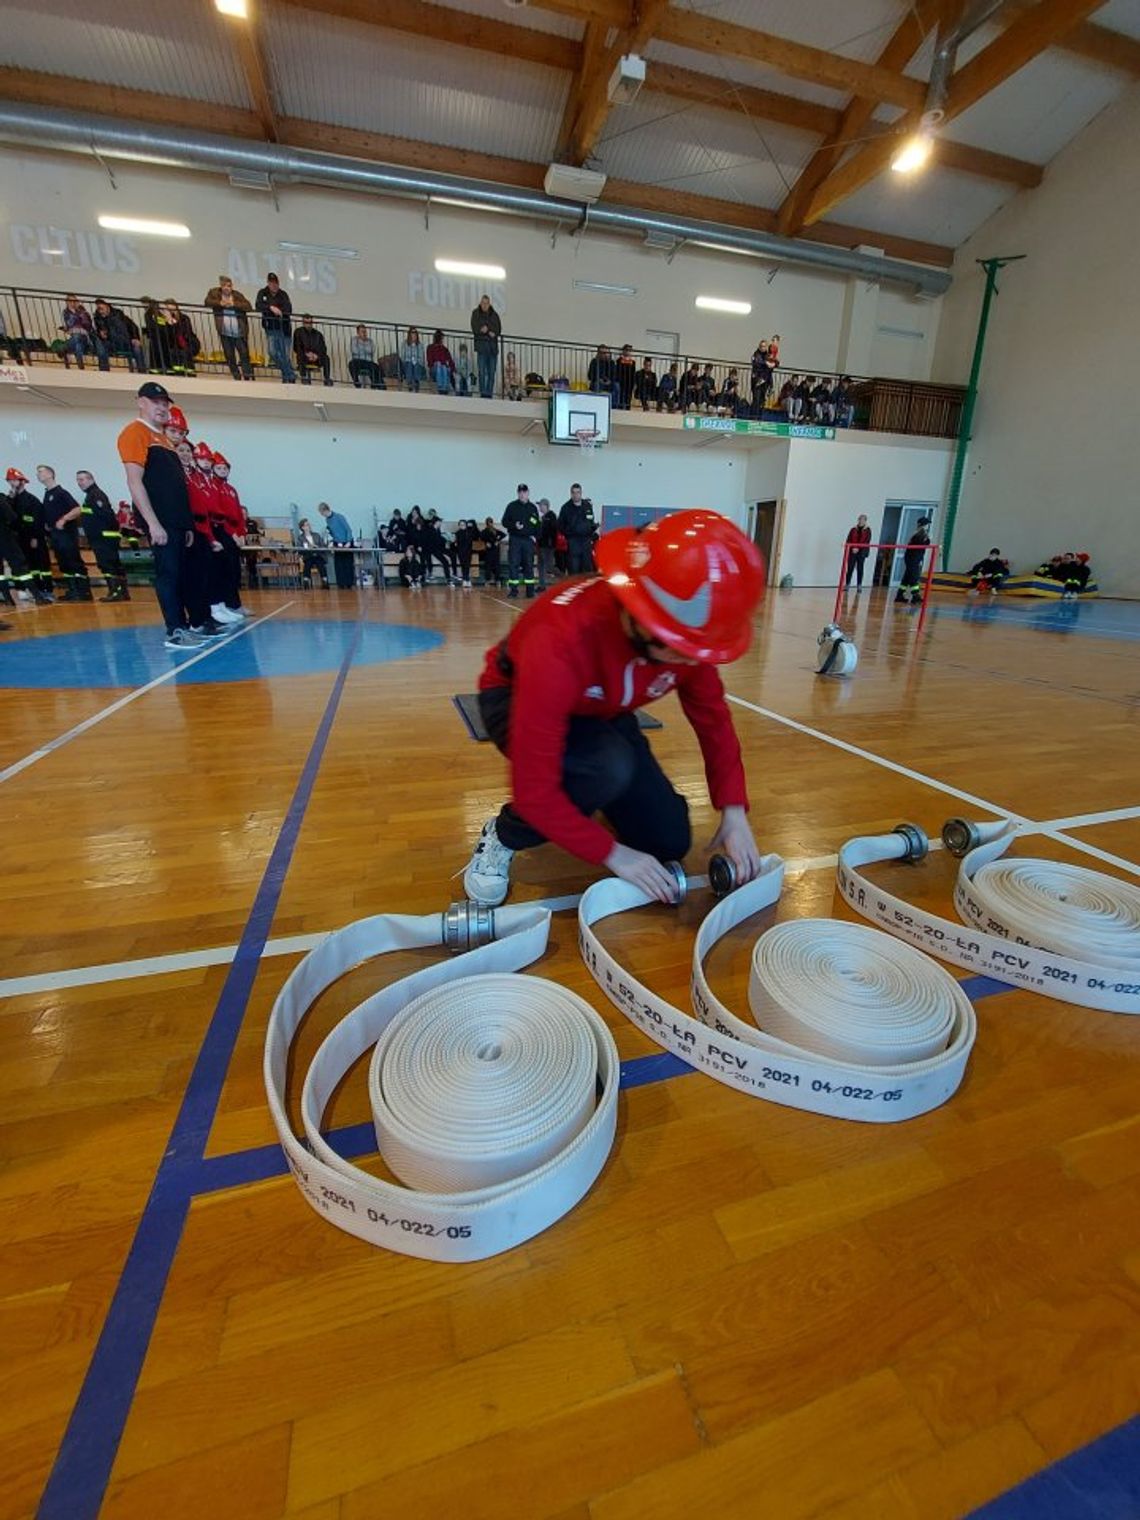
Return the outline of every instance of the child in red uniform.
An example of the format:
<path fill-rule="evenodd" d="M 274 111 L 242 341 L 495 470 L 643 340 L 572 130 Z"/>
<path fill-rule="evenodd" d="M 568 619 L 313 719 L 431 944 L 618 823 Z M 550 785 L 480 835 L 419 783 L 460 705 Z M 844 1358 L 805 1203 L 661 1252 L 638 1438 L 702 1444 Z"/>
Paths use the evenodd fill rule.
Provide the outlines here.
<path fill-rule="evenodd" d="M 225 609 L 240 620 L 246 618 L 248 613 L 241 603 L 240 592 L 241 570 L 240 542 L 245 532 L 246 514 L 236 489 L 229 481 L 230 465 L 223 455 L 215 451 L 212 458 L 213 485 L 215 500 L 211 521 L 215 537 L 222 547 L 224 573 L 223 586 L 223 598 Z"/>
<path fill-rule="evenodd" d="M 761 860 L 747 818 L 748 801 L 741 753 L 716 665 L 739 658 L 750 644 L 752 615 L 764 585 L 764 562 L 752 542 L 724 518 L 708 511 L 682 511 L 638 530 L 622 529 L 605 534 L 596 546 L 600 576 L 579 579 L 547 592 L 517 621 L 508 636 L 489 650 L 480 680 L 480 709 L 489 734 L 510 761 L 512 798 L 484 828 L 463 879 L 468 898 L 494 907 L 506 899 L 512 854 L 548 840 L 669 903 L 675 897 L 676 883 L 662 862 L 682 859 L 692 843 L 687 803 L 662 771 L 636 721 L 634 710 L 674 690 L 701 746 L 711 799 L 723 816 L 713 844 L 732 860 L 740 883 L 753 878 Z M 601 811 L 615 832 L 611 833 L 592 816 Z"/>
<path fill-rule="evenodd" d="M 213 451 L 207 443 L 201 441 L 193 448 L 192 465 L 187 478 L 191 510 L 194 519 L 195 539 L 192 551 L 192 563 L 196 574 L 204 584 L 211 622 L 222 628 L 240 622 L 241 618 L 229 612 L 224 601 L 225 571 L 223 561 L 223 546 L 213 531 L 213 521 L 218 509 L 213 473 Z"/>

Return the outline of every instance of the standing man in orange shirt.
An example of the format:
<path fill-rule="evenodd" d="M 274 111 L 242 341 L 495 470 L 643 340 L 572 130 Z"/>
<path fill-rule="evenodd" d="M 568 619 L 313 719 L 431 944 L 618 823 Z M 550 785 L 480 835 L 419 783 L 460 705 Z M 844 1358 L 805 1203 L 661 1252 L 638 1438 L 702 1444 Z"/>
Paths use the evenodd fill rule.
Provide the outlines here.
<path fill-rule="evenodd" d="M 155 588 L 166 626 L 165 648 L 184 650 L 201 648 L 202 638 L 191 632 L 185 608 L 194 595 L 189 581 L 194 530 L 185 475 L 176 450 L 164 432 L 170 414 L 171 398 L 164 385 L 149 380 L 137 390 L 138 417 L 121 431 L 117 446 L 125 469 L 131 500 L 146 524 L 155 565 Z"/>

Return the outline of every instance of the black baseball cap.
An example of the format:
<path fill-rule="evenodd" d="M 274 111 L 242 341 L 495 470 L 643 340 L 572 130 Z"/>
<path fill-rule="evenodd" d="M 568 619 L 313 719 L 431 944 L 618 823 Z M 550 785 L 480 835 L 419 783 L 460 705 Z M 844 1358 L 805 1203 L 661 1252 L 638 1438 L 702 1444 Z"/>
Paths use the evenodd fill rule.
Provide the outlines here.
<path fill-rule="evenodd" d="M 923 516 L 918 519 L 917 526 L 921 527 L 931 525 L 931 518 L 928 516 Z"/>
<path fill-rule="evenodd" d="M 155 401 L 161 401 L 170 402 L 172 398 L 164 386 L 154 381 L 149 381 L 138 387 L 137 396 Z"/>
<path fill-rule="evenodd" d="M 524 483 L 519 483 L 516 488 L 518 492 L 529 491 L 529 487 Z"/>

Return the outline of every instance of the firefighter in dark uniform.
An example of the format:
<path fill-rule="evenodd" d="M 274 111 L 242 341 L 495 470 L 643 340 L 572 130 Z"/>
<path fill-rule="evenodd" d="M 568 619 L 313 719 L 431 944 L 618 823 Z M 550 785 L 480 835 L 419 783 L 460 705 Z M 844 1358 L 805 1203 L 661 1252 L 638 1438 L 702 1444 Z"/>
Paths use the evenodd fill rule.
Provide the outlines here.
<path fill-rule="evenodd" d="M 13 590 L 33 593 L 33 579 L 20 543 L 18 517 L 9 497 L 0 497 L 0 602 L 14 606 Z"/>
<path fill-rule="evenodd" d="M 54 470 L 45 464 L 37 467 L 37 477 L 44 490 L 44 518 L 49 530 L 61 576 L 65 583 L 64 601 L 91 601 L 92 596 L 88 574 L 82 558 L 79 535 L 79 521 L 83 510 L 66 489 L 57 483 Z"/>
<path fill-rule="evenodd" d="M 517 598 L 520 584 L 524 585 L 527 598 L 534 598 L 536 591 L 535 554 L 541 527 L 538 509 L 530 500 L 528 485 L 520 483 L 517 488 L 517 497 L 507 507 L 501 520 L 508 535 L 508 598 Z"/>
<path fill-rule="evenodd" d="M 589 574 L 594 572 L 593 545 L 597 537 L 597 528 L 591 500 L 583 497 L 581 485 L 575 482 L 571 488 L 571 496 L 561 507 L 558 518 L 558 527 L 567 541 L 568 557 L 568 575 Z"/>
<path fill-rule="evenodd" d="M 98 568 L 105 580 L 107 592 L 100 600 L 106 602 L 116 602 L 130 600 L 127 582 L 120 556 L 121 538 L 117 514 L 105 492 L 98 485 L 90 471 L 80 470 L 76 474 L 77 485 L 84 494 L 82 509 L 82 523 L 88 544 L 94 555 Z"/>
<path fill-rule="evenodd" d="M 918 521 L 915 532 L 908 540 L 908 546 L 904 553 L 903 571 L 895 599 L 896 603 L 919 602 L 921 598 L 923 567 L 926 559 L 925 548 L 931 542 L 928 529 L 932 520 L 928 517 L 921 517 Z"/>
<path fill-rule="evenodd" d="M 54 601 L 51 564 L 41 501 L 26 489 L 28 478 L 16 467 L 10 467 L 6 474 L 12 508 L 15 514 L 18 543 L 31 575 L 27 588 L 37 603 L 46 605 Z"/>
<path fill-rule="evenodd" d="M 976 591 L 996 594 L 1009 574 L 1010 569 L 1008 560 L 1002 557 L 999 548 L 991 548 L 988 556 L 974 564 L 970 572 L 972 586 Z"/>

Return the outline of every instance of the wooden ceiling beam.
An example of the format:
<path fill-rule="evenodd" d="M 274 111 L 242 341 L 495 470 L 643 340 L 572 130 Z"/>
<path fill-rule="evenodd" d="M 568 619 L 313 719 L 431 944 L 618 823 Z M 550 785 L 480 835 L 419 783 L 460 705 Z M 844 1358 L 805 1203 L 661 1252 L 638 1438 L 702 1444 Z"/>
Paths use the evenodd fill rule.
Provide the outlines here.
<path fill-rule="evenodd" d="M 582 60 L 582 45 L 573 39 L 550 35 L 532 28 L 416 0 L 385 0 L 381 7 L 372 0 L 276 0 L 281 4 L 293 5 L 304 10 L 494 54 L 505 60 L 520 60 L 563 70 L 577 71 Z M 604 40 L 605 23 L 600 24 Z"/>
<path fill-rule="evenodd" d="M 241 138 L 258 139 L 262 125 L 253 111 L 0 66 L 0 98 L 19 103 L 88 111 L 130 121 L 225 133 Z M 459 175 L 540 191 L 545 170 L 541 164 L 288 117 L 277 120 L 283 146 L 342 154 L 392 166 Z M 774 231 L 774 211 L 662 187 L 610 179 L 602 202 L 751 230 Z M 827 223 L 812 228 L 811 240 L 845 248 L 865 244 L 882 247 L 889 256 L 948 268 L 954 256 L 951 248 L 868 230 Z"/>
<path fill-rule="evenodd" d="M 1125 34 L 1092 22 L 1086 21 L 1076 26 L 1055 44 L 1058 49 L 1140 80 L 1140 41 Z M 995 18 L 999 24 L 1034 9 L 1035 0 L 1007 0 L 1000 14 Z"/>
<path fill-rule="evenodd" d="M 735 113 L 743 112 L 748 116 L 825 137 L 834 135 L 839 129 L 842 113 L 835 109 L 795 97 L 651 59 L 647 61 L 646 89 L 674 98 L 688 100 Z"/>
<path fill-rule="evenodd" d="M 259 8 L 255 3 L 245 18 L 227 18 L 235 49 L 252 103 L 264 135 L 269 141 L 276 142 L 279 135 L 268 67 L 261 38 Z"/>
<path fill-rule="evenodd" d="M 636 54 L 640 56 L 648 42 L 662 23 L 669 9 L 669 0 L 635 0 L 633 18 L 629 26 L 619 31 L 611 46 L 595 57 L 590 80 L 583 85 L 581 101 L 572 135 L 571 160 L 581 164 L 593 151 L 612 107 L 608 97 L 608 82 L 623 55 Z"/>
<path fill-rule="evenodd" d="M 605 41 L 609 28 L 606 23 L 591 17 L 586 24 L 580 51 L 580 57 L 567 96 L 556 142 L 555 158 L 559 162 L 566 162 L 572 154 L 573 134 L 586 94 L 605 57 Z"/>
<path fill-rule="evenodd" d="M 943 126 L 958 117 L 1084 20 L 1103 0 L 1039 0 L 1032 10 L 1018 16 L 1002 34 L 951 76 L 945 107 Z M 889 169 L 901 138 L 917 130 L 921 119 L 921 108 L 906 114 L 889 133 L 873 141 L 832 171 L 816 190 L 804 218 L 805 226 L 820 220 L 839 204 Z"/>

